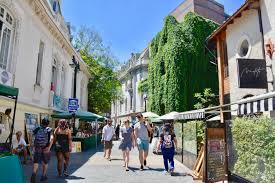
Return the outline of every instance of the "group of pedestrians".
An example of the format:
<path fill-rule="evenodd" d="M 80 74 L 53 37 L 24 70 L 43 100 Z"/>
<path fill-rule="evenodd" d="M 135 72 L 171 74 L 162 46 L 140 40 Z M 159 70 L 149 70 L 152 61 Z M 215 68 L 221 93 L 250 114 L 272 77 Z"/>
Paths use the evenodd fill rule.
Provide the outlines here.
<path fill-rule="evenodd" d="M 39 166 L 39 164 L 42 164 L 42 175 L 39 181 L 43 181 L 47 180 L 47 175 L 46 177 L 49 160 L 50 162 L 51 153 L 50 151 L 52 146 L 54 145 L 57 159 L 57 168 L 58 176 L 61 177 L 62 175 L 67 176 L 69 175 L 67 171 L 68 165 L 69 165 L 70 153 L 72 149 L 72 142 L 71 131 L 68 122 L 65 120 L 60 120 L 57 128 L 53 132 L 52 128 L 48 127 L 49 123 L 49 119 L 43 119 L 42 122 L 41 127 L 36 128 L 33 132 L 34 139 L 33 142 L 33 149 L 34 153 L 33 162 L 33 168 L 31 178 L 31 183 L 36 183 L 36 177 Z M 63 166 L 63 171 L 61 170 Z"/>
<path fill-rule="evenodd" d="M 49 119 L 42 119 L 41 127 L 37 127 L 33 132 L 34 139 L 33 142 L 33 149 L 34 153 L 33 160 L 33 168 L 31 178 L 31 183 L 35 183 L 39 164 L 42 164 L 42 175 L 39 181 L 43 181 L 47 180 L 47 173 L 48 165 L 51 156 L 50 151 L 52 146 L 54 146 L 57 159 L 57 171 L 59 177 L 65 176 L 69 176 L 68 169 L 70 157 L 70 153 L 72 149 L 72 135 L 68 122 L 65 120 L 60 120 L 57 127 L 53 132 L 52 128 L 48 127 L 49 123 Z M 130 151 L 135 147 L 138 147 L 139 155 L 140 169 L 142 172 L 147 164 L 147 160 L 149 149 L 150 138 L 153 130 L 148 121 L 149 120 L 144 119 L 142 114 L 138 113 L 136 117 L 138 121 L 134 126 L 130 126 L 130 121 L 126 119 L 123 123 L 123 126 L 119 128 L 120 135 L 122 139 L 119 148 L 122 152 L 123 160 L 123 166 L 127 172 L 129 170 Z M 166 124 L 163 128 L 163 131 L 159 138 L 157 146 L 157 150 L 161 149 L 163 157 L 165 172 L 170 172 L 173 176 L 174 168 L 174 158 L 175 150 L 177 147 L 177 140 L 170 124 Z M 116 133 L 115 129 L 112 126 L 112 120 L 108 119 L 106 124 L 103 129 L 102 134 L 102 142 L 104 145 L 104 157 L 109 161 L 111 161 L 111 154 L 113 145 L 112 140 Z"/>
<path fill-rule="evenodd" d="M 147 164 L 147 160 L 149 149 L 149 144 L 151 140 L 150 138 L 153 131 L 151 126 L 141 113 L 137 113 L 136 117 L 138 121 L 132 128 L 130 125 L 130 121 L 128 120 L 123 121 L 123 125 L 119 128 L 121 138 L 121 142 L 118 149 L 122 150 L 123 160 L 123 166 L 127 172 L 129 170 L 129 155 L 132 148 L 137 147 L 139 152 L 140 169 L 142 172 Z M 177 148 L 177 140 L 172 128 L 171 124 L 168 123 L 163 126 L 162 131 L 157 144 L 157 152 L 161 149 L 163 158 L 165 173 L 171 173 L 171 175 L 174 175 L 174 159 L 175 151 Z M 102 134 L 102 142 L 104 145 L 104 157 L 110 161 L 111 161 L 111 150 L 113 145 L 112 140 L 115 134 L 117 138 L 116 130 L 112 126 L 112 120 L 108 118 L 106 126 L 104 126 Z"/>

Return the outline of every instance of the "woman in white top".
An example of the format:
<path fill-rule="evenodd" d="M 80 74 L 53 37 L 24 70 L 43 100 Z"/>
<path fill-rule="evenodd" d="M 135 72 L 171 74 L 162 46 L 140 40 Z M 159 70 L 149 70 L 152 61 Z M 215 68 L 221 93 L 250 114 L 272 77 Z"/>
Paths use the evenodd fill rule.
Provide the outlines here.
<path fill-rule="evenodd" d="M 16 142 L 14 146 L 13 152 L 14 154 L 23 155 L 24 160 L 23 163 L 24 164 L 26 164 L 27 160 L 27 148 L 26 150 L 27 145 L 26 142 L 22 136 L 22 132 L 21 131 L 17 131 L 19 132 L 16 132 Z"/>

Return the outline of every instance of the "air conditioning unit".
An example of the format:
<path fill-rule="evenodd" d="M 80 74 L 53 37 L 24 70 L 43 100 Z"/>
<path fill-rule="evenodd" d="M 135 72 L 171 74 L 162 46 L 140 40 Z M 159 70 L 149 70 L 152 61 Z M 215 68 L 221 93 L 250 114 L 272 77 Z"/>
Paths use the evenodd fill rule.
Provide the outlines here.
<path fill-rule="evenodd" d="M 13 76 L 10 72 L 6 72 L 8 71 L 2 69 L 1 67 L 0 69 L 0 84 L 6 85 L 8 86 L 12 86 L 13 82 Z"/>

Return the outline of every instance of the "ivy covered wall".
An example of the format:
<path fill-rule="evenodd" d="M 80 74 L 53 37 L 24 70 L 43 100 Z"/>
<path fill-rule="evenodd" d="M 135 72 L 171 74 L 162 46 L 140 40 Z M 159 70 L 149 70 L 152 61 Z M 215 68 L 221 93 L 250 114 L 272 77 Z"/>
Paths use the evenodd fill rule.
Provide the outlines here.
<path fill-rule="evenodd" d="M 218 27 L 215 23 L 191 12 L 185 16 L 183 23 L 179 23 L 174 17 L 170 16 L 166 17 L 163 29 L 153 39 L 150 45 L 150 52 L 149 75 L 148 79 L 149 105 L 150 110 L 159 114 L 164 114 L 168 112 L 175 111 L 181 112 L 193 109 L 193 107 L 196 102 L 194 98 L 194 93 L 203 92 L 203 88 L 211 88 L 214 93 L 217 93 L 218 89 L 218 75 L 216 71 L 216 67 L 210 63 L 211 56 L 205 49 L 205 39 Z"/>

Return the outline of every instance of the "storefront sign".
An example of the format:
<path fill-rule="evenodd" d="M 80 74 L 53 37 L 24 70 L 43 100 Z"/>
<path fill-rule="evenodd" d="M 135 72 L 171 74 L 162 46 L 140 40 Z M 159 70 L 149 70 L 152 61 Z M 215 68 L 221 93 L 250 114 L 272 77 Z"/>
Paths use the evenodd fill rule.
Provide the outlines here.
<path fill-rule="evenodd" d="M 237 60 L 238 64 L 239 86 L 241 88 L 263 88 L 263 89 L 267 88 L 267 81 L 266 64 L 265 60 L 261 59 L 239 59 Z"/>
<path fill-rule="evenodd" d="M 222 181 L 226 180 L 225 174 L 226 176 L 226 164 L 224 135 L 224 129 L 222 128 L 208 128 L 207 131 L 207 163 L 206 161 L 207 167 L 207 181 L 205 182 L 215 182 Z"/>

